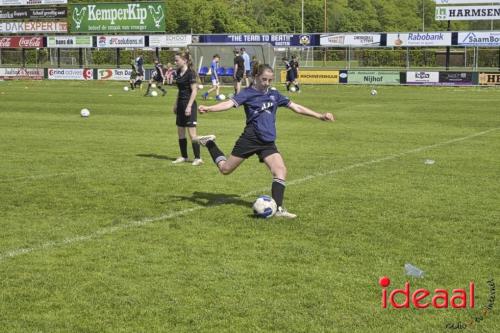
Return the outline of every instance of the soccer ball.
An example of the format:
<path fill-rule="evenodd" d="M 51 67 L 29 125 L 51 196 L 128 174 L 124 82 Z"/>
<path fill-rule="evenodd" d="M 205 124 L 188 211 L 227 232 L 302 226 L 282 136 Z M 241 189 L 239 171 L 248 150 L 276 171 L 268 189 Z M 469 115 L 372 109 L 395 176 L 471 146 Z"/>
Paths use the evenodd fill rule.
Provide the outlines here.
<path fill-rule="evenodd" d="M 152 83 L 151 86 L 152 88 L 156 88 L 157 87 L 155 83 Z"/>
<path fill-rule="evenodd" d="M 216 98 L 217 100 L 222 101 L 226 99 L 226 96 L 223 94 L 219 94 Z"/>
<path fill-rule="evenodd" d="M 155 97 L 159 95 L 158 94 L 156 91 L 151 91 L 150 95 L 151 93 L 151 96 Z"/>
<path fill-rule="evenodd" d="M 89 117 L 90 113 L 90 111 L 88 109 L 84 108 L 82 109 L 81 109 L 80 113 L 81 117 L 85 117 L 85 118 Z"/>
<path fill-rule="evenodd" d="M 373 89 L 371 91 L 371 95 L 374 96 L 378 95 L 377 94 L 377 90 Z"/>
<path fill-rule="evenodd" d="M 291 87 L 290 88 L 291 93 L 292 92 L 296 92 L 296 88 L 293 86 Z"/>
<path fill-rule="evenodd" d="M 260 195 L 255 201 L 253 205 L 253 211 L 255 216 L 262 218 L 269 218 L 273 216 L 276 212 L 277 210 L 277 205 L 273 198 L 269 196 L 265 195 Z"/>
<path fill-rule="evenodd" d="M 198 84 L 198 89 L 200 89 L 200 90 L 204 88 L 204 87 L 201 83 L 199 86 Z"/>
<path fill-rule="evenodd" d="M 123 89 L 125 92 L 129 91 L 129 87 L 125 86 L 124 85 Z"/>

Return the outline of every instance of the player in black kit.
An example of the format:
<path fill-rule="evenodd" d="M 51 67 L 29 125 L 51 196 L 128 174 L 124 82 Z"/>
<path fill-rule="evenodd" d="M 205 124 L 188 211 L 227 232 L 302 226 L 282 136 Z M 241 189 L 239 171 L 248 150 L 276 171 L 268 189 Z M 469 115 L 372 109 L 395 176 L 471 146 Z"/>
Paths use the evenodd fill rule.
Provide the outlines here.
<path fill-rule="evenodd" d="M 194 158 L 192 165 L 197 166 L 203 163 L 200 157 L 200 146 L 198 142 L 193 142 L 193 138 L 197 137 L 196 129 L 197 121 L 197 107 L 196 98 L 198 87 L 197 78 L 197 74 L 193 67 L 191 56 L 186 50 L 175 55 L 175 62 L 177 66 L 176 77 L 176 84 L 179 89 L 177 99 L 174 105 L 173 111 L 176 116 L 176 124 L 178 129 L 179 145 L 181 156 L 171 163 L 176 164 L 188 162 L 186 127 L 192 143 L 192 147 L 194 154 Z"/>
<path fill-rule="evenodd" d="M 154 70 L 152 74 L 152 78 L 149 81 L 148 87 L 146 92 L 144 96 L 148 96 L 151 88 L 154 83 L 158 89 L 162 91 L 162 96 L 165 96 L 167 92 L 166 91 L 162 86 L 164 82 L 165 79 L 163 65 L 158 61 L 160 60 L 156 59 L 154 61 Z"/>

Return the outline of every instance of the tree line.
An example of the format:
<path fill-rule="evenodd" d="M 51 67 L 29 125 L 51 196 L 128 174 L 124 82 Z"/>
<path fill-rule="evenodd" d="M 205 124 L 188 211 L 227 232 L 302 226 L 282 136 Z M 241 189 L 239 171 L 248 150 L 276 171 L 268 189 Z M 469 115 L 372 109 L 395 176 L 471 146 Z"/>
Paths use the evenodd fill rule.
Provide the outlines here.
<path fill-rule="evenodd" d="M 173 33 L 302 33 L 302 2 L 304 2 L 303 21 L 304 26 L 303 31 L 309 33 L 332 32 L 379 32 L 412 31 L 447 31 L 447 21 L 435 21 L 435 0 L 429 0 L 245 0 L 165 0 L 166 6 L 166 33 Z M 500 23 L 496 21 L 452 21 L 450 29 L 454 31 L 469 30 L 481 30 L 500 29 Z M 99 1 L 77 0 L 70 0 L 69 3 L 126 2 L 128 0 L 103 0 Z M 140 1 L 129 0 L 136 3 Z"/>

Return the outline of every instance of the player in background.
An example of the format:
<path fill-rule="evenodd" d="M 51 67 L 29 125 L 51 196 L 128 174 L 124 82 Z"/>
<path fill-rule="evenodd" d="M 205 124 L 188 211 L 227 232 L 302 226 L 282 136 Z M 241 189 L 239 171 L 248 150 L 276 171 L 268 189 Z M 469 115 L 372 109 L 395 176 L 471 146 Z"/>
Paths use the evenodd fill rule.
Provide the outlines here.
<path fill-rule="evenodd" d="M 255 55 L 251 57 L 253 58 L 252 59 L 250 63 L 250 84 L 253 84 L 254 77 L 253 76 L 253 69 L 260 64 L 260 63 Z"/>
<path fill-rule="evenodd" d="M 131 89 L 132 90 L 134 90 L 136 86 L 137 78 L 138 74 L 134 63 L 132 63 L 131 66 L 131 71 L 130 75 L 129 82 Z"/>
<path fill-rule="evenodd" d="M 246 87 L 249 87 L 250 85 L 250 81 L 249 79 L 251 75 L 250 73 L 251 69 L 251 64 L 250 57 L 246 51 L 247 50 L 243 47 L 239 50 L 241 51 L 241 55 L 244 61 L 244 66 L 245 72 L 244 77 L 245 79 Z"/>
<path fill-rule="evenodd" d="M 260 161 L 266 164 L 273 176 L 273 180 L 271 188 L 272 196 L 278 207 L 276 216 L 295 219 L 296 215 L 288 212 L 283 208 L 283 202 L 286 183 L 287 170 L 284 161 L 275 144 L 276 136 L 276 114 L 278 107 L 286 107 L 299 114 L 326 121 L 335 121 L 334 116 L 330 113 L 318 113 L 308 108 L 290 101 L 288 97 L 282 95 L 276 90 L 270 89 L 274 76 L 273 68 L 268 65 L 260 64 L 254 68 L 253 75 L 255 79 L 253 85 L 244 89 L 238 94 L 228 100 L 212 106 L 200 105 L 199 111 L 203 113 L 224 111 L 243 104 L 246 117 L 246 126 L 243 132 L 235 144 L 230 156 L 226 157 L 216 144 L 214 135 L 201 136 L 196 139 L 200 144 L 207 147 L 215 164 L 223 175 L 227 175 L 234 171 L 244 160 L 257 153 Z"/>
<path fill-rule="evenodd" d="M 204 100 L 208 99 L 208 95 L 213 91 L 217 92 L 216 93 L 216 99 L 219 95 L 220 91 L 220 84 L 219 77 L 217 73 L 217 72 L 219 68 L 220 56 L 217 54 L 215 54 L 212 60 L 210 69 L 211 73 L 211 79 L 212 87 L 206 92 L 202 95 L 202 96 Z"/>
<path fill-rule="evenodd" d="M 244 61 L 243 57 L 240 55 L 240 51 L 236 47 L 233 52 L 234 52 L 235 56 L 234 61 L 234 72 L 233 76 L 234 84 L 234 88 L 235 94 L 239 93 L 241 89 L 241 82 L 243 78 L 245 72 Z"/>
<path fill-rule="evenodd" d="M 295 87 L 297 92 L 300 92 L 300 88 L 298 83 L 299 73 L 299 66 L 298 57 L 295 55 L 293 55 L 290 63 L 293 73 L 295 80 L 291 82 L 293 83 Z"/>
<path fill-rule="evenodd" d="M 195 158 L 191 164 L 195 166 L 201 165 L 203 162 L 200 156 L 200 144 L 192 139 L 197 137 L 196 129 L 197 121 L 197 110 L 196 97 L 198 88 L 197 79 L 197 74 L 193 67 L 192 59 L 190 55 L 186 50 L 175 54 L 175 62 L 177 67 L 176 76 L 176 84 L 178 88 L 178 95 L 175 103 L 173 109 L 174 114 L 176 114 L 176 123 L 178 131 L 179 145 L 181 156 L 171 163 L 176 164 L 188 162 L 186 128 L 190 137 Z"/>
<path fill-rule="evenodd" d="M 172 64 L 171 63 L 167 63 L 165 75 L 166 84 L 171 85 L 173 84 L 174 80 L 175 70 Z"/>
<path fill-rule="evenodd" d="M 292 66 L 292 61 L 288 61 L 287 58 L 283 57 L 282 60 L 285 66 L 286 74 L 286 87 L 287 91 L 290 91 L 290 87 L 293 83 L 296 88 L 297 88 L 297 84 L 296 79 L 295 72 Z"/>
<path fill-rule="evenodd" d="M 158 61 L 160 60 L 156 59 L 154 61 L 154 69 L 152 73 L 152 77 L 149 81 L 147 90 L 144 96 L 149 96 L 149 93 L 154 82 L 158 89 L 162 91 L 162 96 L 165 96 L 167 92 L 162 86 L 164 83 L 165 79 L 164 74 L 164 70 L 163 65 Z"/>
<path fill-rule="evenodd" d="M 142 88 L 142 82 L 144 79 L 144 59 L 142 54 L 140 54 L 135 60 L 135 66 L 137 73 L 137 77 L 135 82 L 135 86 L 138 87 L 138 86 Z"/>

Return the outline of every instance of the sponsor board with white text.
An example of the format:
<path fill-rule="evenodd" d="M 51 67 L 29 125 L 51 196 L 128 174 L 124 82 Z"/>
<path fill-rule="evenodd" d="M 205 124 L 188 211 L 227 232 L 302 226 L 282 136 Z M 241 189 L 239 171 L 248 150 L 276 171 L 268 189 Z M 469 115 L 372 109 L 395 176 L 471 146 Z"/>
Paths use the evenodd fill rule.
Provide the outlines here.
<path fill-rule="evenodd" d="M 387 46 L 409 47 L 432 46 L 451 46 L 452 42 L 452 32 L 412 32 L 408 33 L 387 33 Z"/>

